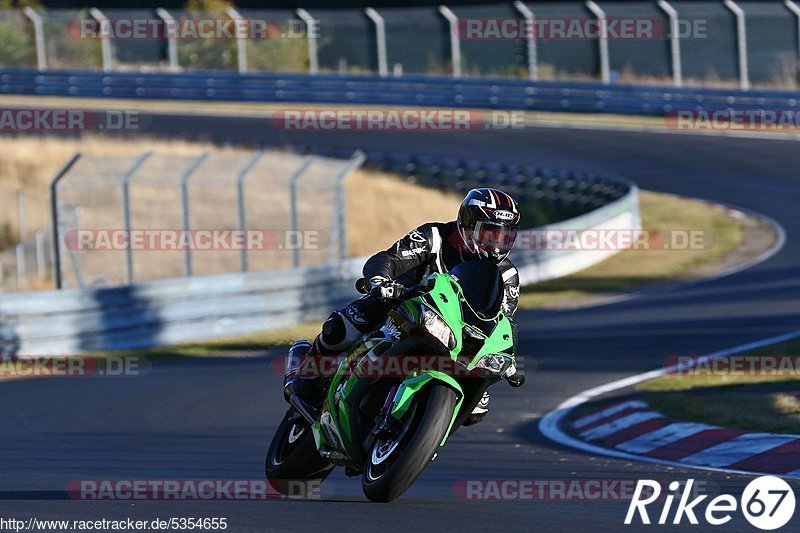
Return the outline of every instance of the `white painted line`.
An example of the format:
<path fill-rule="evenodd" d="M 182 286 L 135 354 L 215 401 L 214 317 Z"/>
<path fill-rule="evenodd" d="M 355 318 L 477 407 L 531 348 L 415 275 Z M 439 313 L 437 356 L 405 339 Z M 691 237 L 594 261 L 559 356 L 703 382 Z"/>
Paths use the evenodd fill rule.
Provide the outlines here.
<path fill-rule="evenodd" d="M 725 467 L 770 450 L 781 445 L 797 440 L 795 437 L 763 433 L 755 433 L 753 434 L 745 434 L 730 440 L 721 443 L 682 459 L 680 462 L 701 466 Z"/>
<path fill-rule="evenodd" d="M 578 420 L 574 423 L 574 427 L 578 429 L 585 426 L 629 408 L 647 408 L 649 405 L 642 401 L 636 401 L 632 400 L 617 404 L 598 412 L 584 417 Z"/>
<path fill-rule="evenodd" d="M 651 451 L 678 441 L 706 430 L 715 429 L 718 427 L 704 424 L 685 422 L 677 422 L 623 443 L 617 445 L 616 448 L 632 453 L 638 453 L 645 454 Z"/>
<path fill-rule="evenodd" d="M 539 430 L 547 438 L 562 445 L 592 454 L 655 464 L 747 475 L 776 475 L 765 473 L 744 471 L 729 468 L 702 466 L 660 459 L 607 448 L 585 442 L 566 433 L 561 428 L 565 419 L 574 408 L 600 395 L 640 383 L 676 370 L 675 366 L 655 370 L 632 376 L 586 390 L 565 400 L 555 409 L 544 416 L 539 423 Z M 789 340 L 800 337 L 800 330 L 732 347 L 709 354 L 702 359 L 708 359 L 737 354 L 756 348 Z M 787 477 L 800 477 L 800 471 L 785 475 Z"/>
<path fill-rule="evenodd" d="M 640 411 L 615 419 L 608 423 L 596 427 L 582 433 L 581 436 L 588 440 L 593 440 L 602 438 L 640 423 L 658 418 L 664 418 L 664 415 L 653 411 Z"/>

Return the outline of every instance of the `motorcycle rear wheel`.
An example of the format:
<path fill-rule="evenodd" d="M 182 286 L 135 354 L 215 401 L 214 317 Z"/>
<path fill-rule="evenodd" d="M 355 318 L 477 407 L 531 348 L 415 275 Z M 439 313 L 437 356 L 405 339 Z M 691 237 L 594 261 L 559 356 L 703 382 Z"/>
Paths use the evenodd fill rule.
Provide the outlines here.
<path fill-rule="evenodd" d="M 322 483 L 336 466 L 321 458 L 317 450 L 311 429 L 302 421 L 296 421 L 290 408 L 279 426 L 273 438 L 265 459 L 265 472 L 267 480 L 274 490 L 283 495 L 301 497 L 305 496 Z"/>

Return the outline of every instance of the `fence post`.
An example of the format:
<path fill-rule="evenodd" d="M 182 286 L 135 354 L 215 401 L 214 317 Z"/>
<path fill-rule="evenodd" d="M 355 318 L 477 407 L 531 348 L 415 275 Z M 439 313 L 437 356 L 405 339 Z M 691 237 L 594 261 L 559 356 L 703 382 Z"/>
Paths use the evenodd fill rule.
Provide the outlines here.
<path fill-rule="evenodd" d="M 112 30 L 109 21 L 102 11 L 96 8 L 91 8 L 88 13 L 100 24 L 102 37 L 101 38 L 101 44 L 103 71 L 111 71 L 113 68 L 113 58 L 111 46 L 111 40 Z"/>
<path fill-rule="evenodd" d="M 68 247 L 66 251 L 74 272 L 79 288 L 85 288 L 86 284 L 81 269 L 80 262 L 76 257 L 77 251 L 73 248 Z M 69 206 L 71 209 L 71 213 L 73 218 L 72 225 L 74 228 L 80 227 L 80 208 L 75 206 Z"/>
<path fill-rule="evenodd" d="M 737 43 L 740 85 L 741 89 L 746 90 L 750 90 L 750 85 L 747 51 L 746 28 L 746 19 L 744 11 L 732 0 L 725 0 L 724 5 L 736 16 L 737 26 Z"/>
<path fill-rule="evenodd" d="M 188 183 L 189 178 L 202 164 L 210 154 L 207 152 L 201 154 L 184 170 L 179 179 L 181 191 L 181 202 L 183 231 L 188 233 L 190 226 Z M 191 255 L 192 251 L 188 246 L 184 251 L 184 276 L 192 276 L 192 259 Z"/>
<path fill-rule="evenodd" d="M 17 288 L 21 290 L 25 285 L 26 275 L 26 271 L 25 252 L 23 243 L 18 243 L 15 248 L 16 256 L 16 266 Z"/>
<path fill-rule="evenodd" d="M 528 69 L 528 78 L 533 81 L 538 80 L 538 60 L 537 37 L 534 24 L 535 16 L 531 9 L 521 1 L 514 1 L 514 6 L 527 20 L 531 30 L 526 40 Z"/>
<path fill-rule="evenodd" d="M 334 215 L 334 225 L 338 233 L 339 243 L 339 248 L 338 253 L 340 262 L 344 261 L 348 256 L 348 234 L 346 225 L 345 184 L 345 180 L 351 173 L 362 165 L 366 159 L 365 154 L 360 150 L 356 150 L 353 155 L 344 166 L 337 176 L 335 181 L 336 185 L 336 207 Z M 333 248 L 329 246 L 328 253 L 327 263 L 332 263 Z"/>
<path fill-rule="evenodd" d="M 259 151 L 253 156 L 239 172 L 236 179 L 237 189 L 237 204 L 239 229 L 244 233 L 246 226 L 246 214 L 244 196 L 244 179 L 254 167 L 264 154 L 264 151 Z M 245 244 L 241 250 L 241 272 L 248 272 L 248 251 L 247 247 L 248 239 L 244 239 Z"/>
<path fill-rule="evenodd" d="M 247 66 L 247 38 L 242 37 L 245 29 L 245 20 L 234 7 L 228 7 L 225 12 L 230 18 L 234 20 L 237 31 L 236 41 L 237 47 L 237 60 L 239 73 L 246 73 L 248 69 Z"/>
<path fill-rule="evenodd" d="M 601 72 L 601 79 L 604 84 L 610 84 L 610 65 L 608 43 L 608 21 L 605 13 L 595 1 L 591 0 L 587 0 L 586 5 L 589 10 L 597 17 L 599 24 L 599 35 L 598 39 L 599 53 Z"/>
<path fill-rule="evenodd" d="M 677 10 L 673 7 L 665 0 L 658 0 L 658 5 L 668 16 L 670 23 L 670 34 L 671 60 L 673 79 L 675 87 L 682 87 L 682 66 L 680 46 L 679 27 L 679 22 Z"/>
<path fill-rule="evenodd" d="M 35 253 L 37 277 L 42 281 L 46 275 L 46 270 L 45 266 L 46 262 L 45 255 L 45 248 L 44 233 L 40 230 L 35 231 Z"/>
<path fill-rule="evenodd" d="M 58 210 L 57 187 L 59 182 L 72 168 L 81 156 L 81 152 L 76 152 L 68 161 L 54 176 L 51 180 L 49 185 L 52 232 L 52 258 L 53 264 L 52 268 L 55 287 L 58 289 L 62 289 L 62 280 L 59 231 L 58 226 Z"/>
<path fill-rule="evenodd" d="M 297 237 L 299 224 L 298 221 L 297 196 L 297 183 L 301 176 L 305 173 L 312 163 L 317 159 L 312 155 L 306 157 L 301 166 L 289 177 L 289 193 L 290 215 L 290 226 L 292 234 L 292 239 Z M 300 266 L 300 250 L 298 246 L 293 246 L 292 251 L 292 265 L 296 268 Z"/>
<path fill-rule="evenodd" d="M 165 33 L 167 40 L 167 48 L 169 65 L 171 70 L 179 70 L 177 48 L 177 40 L 176 36 L 177 32 L 177 26 L 174 17 L 165 9 L 160 7 L 155 10 L 157 15 L 164 23 Z"/>
<path fill-rule="evenodd" d="M 796 16 L 797 20 L 798 44 L 798 60 L 800 60 L 800 7 L 791 0 L 785 0 L 785 4 L 788 9 Z"/>
<path fill-rule="evenodd" d="M 317 75 L 319 71 L 317 39 L 316 33 L 318 26 L 315 20 L 304 8 L 299 8 L 295 11 L 301 19 L 306 25 L 308 49 L 309 61 L 309 73 L 313 75 Z"/>
<path fill-rule="evenodd" d="M 34 10 L 30 7 L 25 7 L 23 10 L 24 15 L 32 22 L 34 29 L 37 63 L 38 70 L 42 71 L 47 70 L 47 63 L 45 41 L 43 28 L 42 17 Z"/>
<path fill-rule="evenodd" d="M 455 14 L 448 6 L 440 5 L 438 9 L 441 14 L 445 17 L 449 24 L 450 43 L 452 68 L 454 78 L 460 78 L 462 74 L 462 64 L 460 44 L 460 39 L 458 33 L 458 18 Z"/>
<path fill-rule="evenodd" d="M 26 218 L 25 207 L 26 207 L 25 198 L 25 193 L 21 190 L 17 190 L 17 198 L 18 236 L 20 241 L 23 241 L 26 235 L 26 226 L 25 222 Z"/>
<path fill-rule="evenodd" d="M 365 10 L 366 15 L 372 20 L 375 25 L 376 33 L 376 40 L 378 67 L 378 72 L 381 77 L 386 77 L 388 74 L 387 48 L 386 43 L 385 22 L 382 16 L 374 9 L 368 6 Z"/>
<path fill-rule="evenodd" d="M 153 153 L 148 151 L 138 157 L 133 164 L 121 177 L 122 193 L 122 205 L 124 229 L 128 239 L 125 256 L 125 281 L 126 285 L 130 285 L 133 281 L 133 265 L 132 246 L 130 241 L 131 229 L 130 198 L 129 191 L 130 180 L 142 165 Z"/>

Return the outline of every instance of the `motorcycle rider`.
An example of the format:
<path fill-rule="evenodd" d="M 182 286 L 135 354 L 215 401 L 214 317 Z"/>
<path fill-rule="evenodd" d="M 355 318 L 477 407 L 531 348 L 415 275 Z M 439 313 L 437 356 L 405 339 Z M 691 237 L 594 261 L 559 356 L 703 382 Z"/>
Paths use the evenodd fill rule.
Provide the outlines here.
<path fill-rule="evenodd" d="M 386 300 L 400 296 L 407 288 L 418 284 L 430 274 L 447 272 L 463 261 L 488 259 L 497 264 L 504 286 L 501 309 L 511 322 L 515 350 L 517 342 L 517 328 L 513 318 L 518 303 L 519 291 L 518 271 L 508 257 L 519 230 L 520 214 L 516 201 L 504 192 L 493 188 L 477 188 L 469 191 L 460 206 L 456 220 L 445 223 L 426 223 L 413 230 L 387 250 L 375 254 L 364 265 L 363 274 L 372 286 L 371 294 L 362 297 L 330 315 L 312 346 L 306 341 L 297 341 L 290 352 L 307 352 L 306 357 L 338 355 L 350 348 L 361 336 L 375 329 L 384 321 L 391 306 Z M 321 402 L 320 378 L 298 377 L 290 370 L 285 381 L 285 394 L 290 383 L 293 390 L 308 403 L 315 404 Z M 487 391 L 463 425 L 478 423 L 488 412 L 489 397 Z M 519 386 L 525 379 L 518 373 L 507 378 L 512 385 Z"/>

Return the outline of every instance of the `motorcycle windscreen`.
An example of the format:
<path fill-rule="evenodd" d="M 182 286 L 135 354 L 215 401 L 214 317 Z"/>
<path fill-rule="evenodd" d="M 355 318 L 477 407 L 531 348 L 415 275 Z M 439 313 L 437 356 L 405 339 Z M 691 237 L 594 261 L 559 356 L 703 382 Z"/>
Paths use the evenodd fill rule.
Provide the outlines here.
<path fill-rule="evenodd" d="M 499 269 L 495 263 L 489 260 L 464 261 L 449 272 L 458 282 L 468 306 L 483 320 L 490 320 L 495 318 L 500 309 L 502 302 L 502 283 Z M 469 313 L 465 310 L 465 318 L 469 317 Z M 471 324 L 482 328 L 479 324 Z"/>

